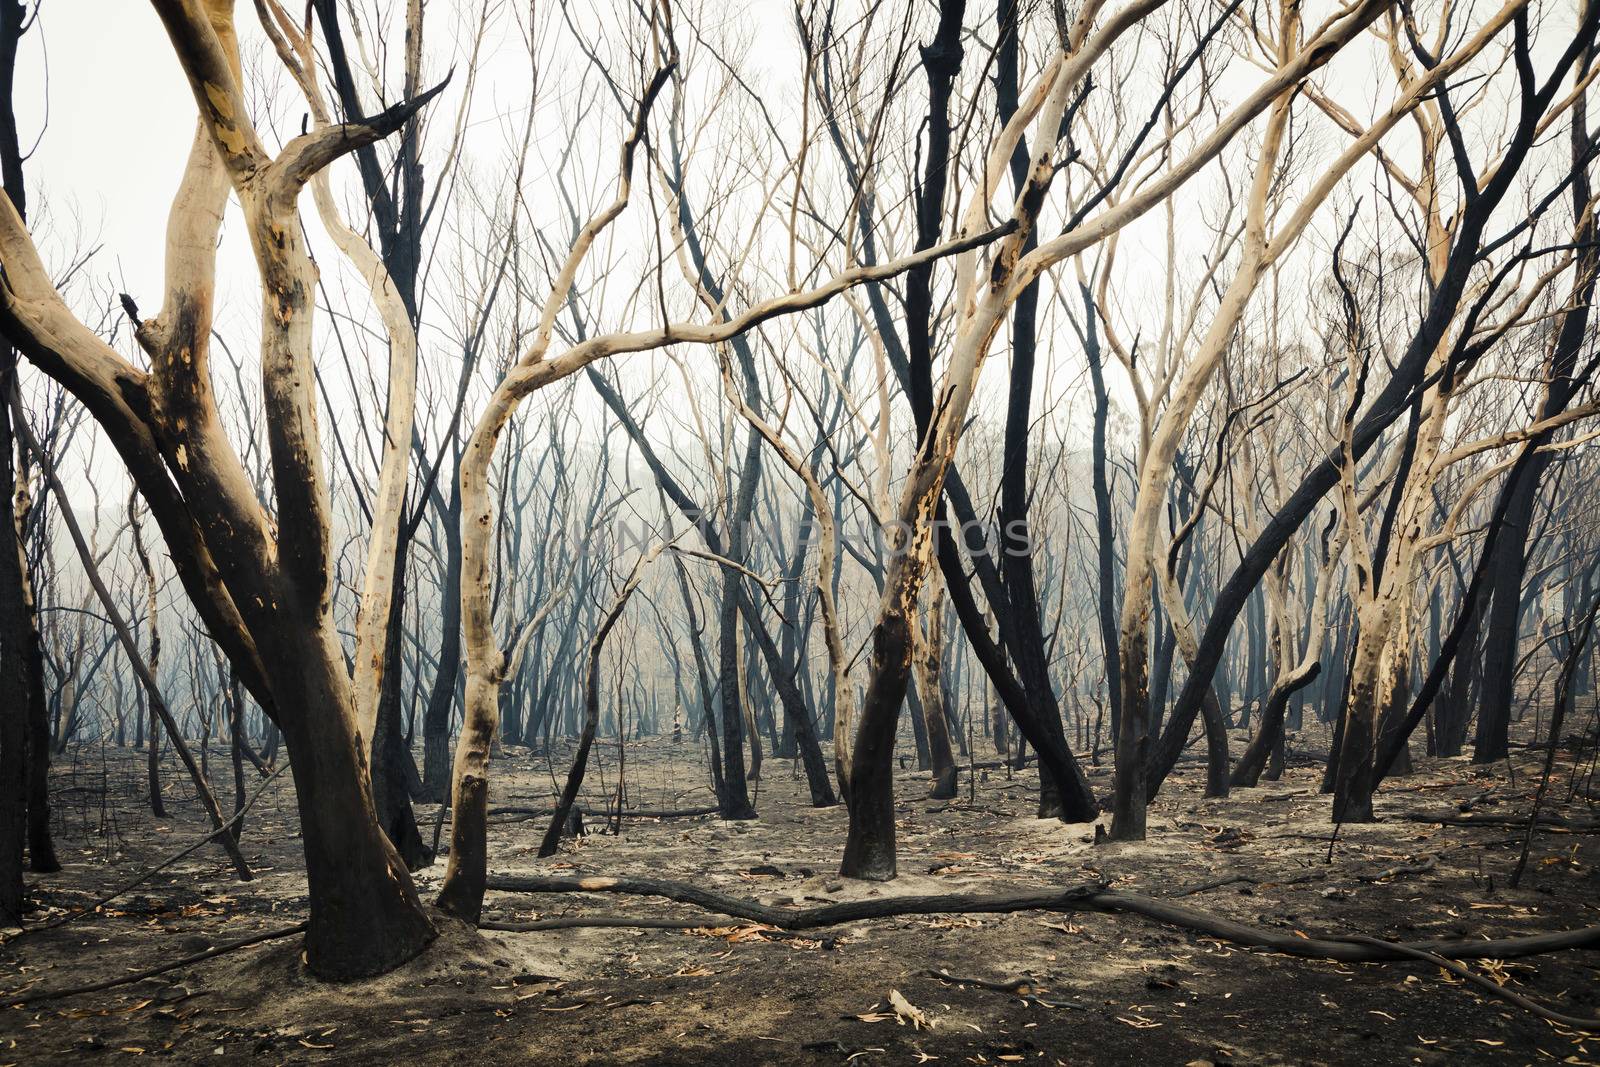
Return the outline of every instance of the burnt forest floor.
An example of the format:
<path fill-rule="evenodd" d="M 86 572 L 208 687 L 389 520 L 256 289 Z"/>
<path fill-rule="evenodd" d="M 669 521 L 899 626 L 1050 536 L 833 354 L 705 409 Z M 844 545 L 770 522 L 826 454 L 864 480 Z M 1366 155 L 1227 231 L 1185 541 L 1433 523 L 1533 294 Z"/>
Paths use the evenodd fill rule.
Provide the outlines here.
<path fill-rule="evenodd" d="M 380 980 L 353 986 L 323 986 L 304 976 L 296 938 L 252 947 L 127 986 L 0 1010 L 0 1063 L 129 1063 L 145 1056 L 204 1063 L 514 1063 L 1083 1064 L 1600 1063 L 1600 1040 L 1546 1022 L 1425 963 L 1338 964 L 1250 950 L 1134 916 L 1093 913 L 910 916 L 854 923 L 793 937 L 646 896 L 489 894 L 485 918 L 505 922 L 601 915 L 702 919 L 698 930 L 591 928 L 520 932 L 446 930 L 433 951 Z M 732 895 L 793 906 L 911 893 L 992 893 L 1103 882 L 1281 932 L 1369 935 L 1400 940 L 1516 935 L 1600 924 L 1592 763 L 1559 759 L 1546 808 L 1572 825 L 1540 829 L 1522 888 L 1508 888 L 1543 752 L 1518 749 L 1508 763 L 1476 768 L 1463 759 L 1427 760 L 1379 793 L 1379 824 L 1343 827 L 1330 851 L 1329 800 L 1316 794 L 1321 768 L 1292 764 L 1281 780 L 1222 799 L 1202 799 L 1203 767 L 1186 761 L 1151 808 L 1148 842 L 1095 845 L 1093 828 L 1035 819 L 1036 772 L 979 769 L 952 803 L 926 799 L 926 775 L 899 772 L 900 878 L 889 884 L 846 883 L 835 875 L 846 829 L 844 808 L 812 809 L 793 763 L 769 758 L 755 791 L 759 820 L 625 818 L 617 834 L 600 814 L 552 860 L 535 856 L 544 821 L 505 811 L 491 818 L 492 872 L 628 876 L 684 881 Z M 110 979 L 305 918 L 291 778 L 283 774 L 248 815 L 243 847 L 259 877 L 239 884 L 219 848 L 205 847 L 98 911 L 58 929 L 6 934 L 0 949 L 0 997 Z M 99 744 L 72 752 L 55 771 L 54 812 L 63 872 L 29 878 L 37 923 L 67 914 L 154 865 L 208 829 L 174 767 L 167 770 L 169 819 L 153 820 L 143 797 L 141 759 Z M 627 745 L 627 802 L 634 809 L 687 809 L 710 803 L 701 749 L 660 737 Z M 1570 951 L 1472 967 L 1568 1015 L 1600 1015 L 1600 952 Z M 512 748 L 495 760 L 491 803 L 498 808 L 546 809 L 570 748 L 547 756 Z M 615 739 L 598 747 L 583 800 L 597 810 L 616 792 Z M 1000 985 L 1027 980 L 1036 998 L 933 978 L 930 971 Z M 440 861 L 416 876 L 428 898 L 444 873 Z M 438 807 L 418 807 L 423 836 L 432 839 Z M 214 751 L 210 771 L 221 787 L 230 768 Z M 1097 793 L 1110 792 L 1108 768 L 1091 772 Z"/>

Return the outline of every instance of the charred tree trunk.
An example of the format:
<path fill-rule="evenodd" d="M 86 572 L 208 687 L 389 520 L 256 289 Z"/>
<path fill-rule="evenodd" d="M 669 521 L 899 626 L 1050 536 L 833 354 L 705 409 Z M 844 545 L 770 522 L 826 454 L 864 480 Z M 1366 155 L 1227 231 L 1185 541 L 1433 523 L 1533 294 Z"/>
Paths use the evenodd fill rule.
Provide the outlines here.
<path fill-rule="evenodd" d="M 26 562 L 14 507 L 15 470 L 9 399 L 15 386 L 16 358 L 10 344 L 0 344 L 0 922 L 8 926 L 21 925 L 24 900 L 23 872 L 27 822 L 28 739 L 28 711 L 35 687 L 30 676 L 29 647 L 34 635 L 27 599 L 24 595 Z M 19 5 L 0 0 L 0 19 L 9 20 Z M 15 43 L 8 26 L 0 44 L 14 54 Z M 9 63 L 0 73 L 4 85 L 9 86 Z"/>
<path fill-rule="evenodd" d="M 263 649 L 264 659 L 278 681 L 273 693 L 283 705 L 302 707 L 308 713 L 285 718 L 281 725 L 290 751 L 312 909 L 306 943 L 307 963 L 315 973 L 334 979 L 351 979 L 385 972 L 414 956 L 436 936 L 403 862 L 378 823 L 363 756 L 353 730 L 354 708 L 342 660 L 329 637 L 286 632 L 283 641 Z"/>
<path fill-rule="evenodd" d="M 744 754 L 744 716 L 739 683 L 738 628 L 741 624 L 738 613 L 739 587 L 743 577 L 730 568 L 721 576 L 723 585 L 719 615 L 719 694 L 722 760 L 722 787 L 718 798 L 722 816 L 727 819 L 744 820 L 754 818 L 756 814 L 749 801 Z"/>
<path fill-rule="evenodd" d="M 1423 319 L 1379 395 L 1373 398 L 1351 435 L 1353 451 L 1348 461 L 1358 462 L 1411 403 L 1424 384 L 1427 363 L 1451 327 L 1481 253 L 1481 243 L 1492 214 L 1515 183 L 1517 175 L 1538 136 L 1541 119 L 1582 46 L 1595 32 L 1598 13 L 1593 5 L 1583 11 L 1574 44 L 1559 59 L 1542 86 L 1525 85 L 1515 127 L 1502 158 L 1480 192 L 1464 206 L 1449 249 L 1441 283 L 1433 288 Z M 1251 593 L 1286 544 L 1324 496 L 1335 486 L 1345 459 L 1336 451 L 1317 462 L 1242 555 L 1239 563 L 1220 588 L 1200 642 L 1200 650 L 1177 701 L 1173 714 L 1194 713 L 1222 658 L 1229 632 Z"/>
<path fill-rule="evenodd" d="M 1321 673 L 1320 662 L 1307 672 L 1287 684 L 1275 684 L 1257 721 L 1256 732 L 1232 772 L 1231 785 L 1239 787 L 1254 787 L 1271 758 L 1281 763 L 1286 713 L 1289 702 L 1294 695 L 1312 683 Z"/>
<path fill-rule="evenodd" d="M 22 842 L 25 837 L 30 868 L 38 873 L 59 871 L 49 820 L 48 765 L 51 751 L 44 682 L 44 659 L 21 528 L 27 508 L 11 424 L 13 398 L 19 398 L 17 352 L 8 340 L 0 340 L 0 431 L 0 497 L 0 601 L 0 717 L 0 761 L 6 768 L 0 775 L 0 883 L 0 912 L 20 915 L 21 897 Z M 20 218 L 26 218 L 26 190 L 13 101 L 15 67 L 19 43 L 28 23 L 26 7 L 17 0 L 0 0 L 0 179 Z"/>
<path fill-rule="evenodd" d="M 133 544 L 146 584 L 146 625 L 149 647 L 148 664 L 152 677 L 159 675 L 161 643 L 158 621 L 158 587 L 154 570 L 144 545 L 139 514 L 137 489 L 129 497 L 129 518 Z M 159 767 L 161 726 L 153 698 L 142 684 L 137 689 L 139 702 L 146 712 L 148 723 L 148 742 L 146 774 L 151 812 L 157 818 L 166 818 Z"/>
<path fill-rule="evenodd" d="M 999 518 L 1000 574 L 1007 596 L 995 611 L 1005 613 L 1001 626 L 1021 683 L 1030 695 L 1037 720 L 1060 749 L 1067 748 L 1060 708 L 1050 675 L 1033 560 L 1035 549 L 1028 519 L 1029 497 L 1028 471 L 1039 283 L 1037 279 L 1020 291 L 1012 311 L 1011 368 L 1003 444 Z M 1018 68 L 1020 4 L 1015 0 L 1000 0 L 997 12 L 1000 46 L 997 62 L 997 109 L 1001 125 L 1010 120 L 1018 108 Z M 1049 765 L 1041 761 L 1038 817 L 1080 820 L 1092 806 L 1077 778 L 1058 783 Z M 1018 141 L 1009 162 L 1014 191 L 1021 196 L 1029 181 L 1030 159 L 1025 136 Z M 1020 251 L 1025 256 L 1037 246 L 1037 237 L 1030 231 Z"/>
<path fill-rule="evenodd" d="M 461 498 L 458 490 L 453 492 L 441 523 L 446 540 L 444 578 L 441 590 L 441 627 L 438 666 L 430 691 L 423 722 L 423 800 L 430 803 L 444 803 L 450 790 L 450 727 L 460 676 L 461 654 L 461 598 L 462 564 L 460 530 Z"/>
<path fill-rule="evenodd" d="M 1115 737 L 1120 727 L 1121 713 L 1121 689 L 1119 659 L 1117 652 L 1117 599 L 1112 495 L 1110 487 L 1107 447 L 1109 399 L 1104 377 L 1103 360 L 1097 325 L 1097 311 L 1091 291 L 1085 284 L 1081 289 L 1085 308 L 1084 349 L 1090 376 L 1094 402 L 1091 447 L 1091 462 L 1096 521 L 1097 596 L 1099 630 L 1112 732 Z"/>

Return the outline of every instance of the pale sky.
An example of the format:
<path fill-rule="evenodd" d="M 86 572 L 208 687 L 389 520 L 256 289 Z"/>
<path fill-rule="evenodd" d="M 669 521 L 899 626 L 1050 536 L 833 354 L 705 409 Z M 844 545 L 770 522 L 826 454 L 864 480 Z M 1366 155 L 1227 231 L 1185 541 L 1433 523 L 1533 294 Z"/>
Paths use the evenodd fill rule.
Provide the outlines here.
<path fill-rule="evenodd" d="M 25 43 L 17 76 L 19 123 L 25 146 L 37 135 L 48 109 L 49 126 L 28 165 L 30 219 L 48 262 L 58 265 L 69 251 L 101 246 L 89 268 L 99 300 L 113 301 L 118 290 L 132 293 L 147 316 L 160 309 L 164 223 L 192 136 L 194 104 L 153 8 L 137 0 L 50 0 Z M 528 56 L 508 14 L 503 10 L 481 66 L 466 152 L 492 185 L 528 96 Z M 752 43 L 742 62 L 755 79 L 765 75 L 772 91 L 762 99 L 785 123 L 795 123 L 799 60 L 787 4 L 779 0 L 761 0 L 724 13 Z M 219 329 L 247 354 L 253 350 L 258 296 L 254 265 L 234 207 L 230 212 L 219 257 Z M 446 142 L 464 84 L 464 40 L 472 1 L 433 0 L 428 4 L 429 79 L 456 63 L 457 80 L 430 109 L 434 150 Z M 568 135 L 571 112 L 584 104 L 545 73 L 528 184 L 534 199 L 552 200 L 538 167 L 549 164 Z M 1159 211 L 1122 234 L 1124 269 L 1143 283 L 1125 286 L 1123 315 L 1147 312 L 1158 285 Z M 1387 102 L 1392 89 L 1386 79 L 1374 79 L 1370 45 L 1339 58 L 1324 78 L 1332 94 L 1359 115 Z M 279 83 L 280 120 L 297 132 L 303 104 L 287 85 L 246 0 L 239 0 L 238 19 L 247 65 Z M 596 144 L 583 146 L 583 165 L 609 189 L 621 118 L 608 96 L 599 101 L 585 127 Z M 1064 342 L 1044 357 L 1060 365 L 1040 372 L 1058 391 L 1071 388 L 1084 372 L 1076 344 Z M 330 289 L 341 262 L 325 245 L 307 197 L 302 209 Z M 1242 65 L 1221 83 L 1234 100 L 1259 81 L 1260 74 Z M 1211 237 L 1186 214 L 1181 238 L 1199 250 Z M 1203 203 L 1211 176 L 1184 190 L 1188 211 Z M 335 188 L 352 190 L 353 166 L 346 160 L 336 165 Z M 351 315 L 370 315 L 358 286 L 350 293 Z M 1004 372 L 1004 357 L 997 352 L 986 373 L 991 387 Z M 580 63 L 569 48 L 548 58 L 549 64 Z M 1332 149 L 1344 146 L 1343 135 L 1324 130 L 1319 136 Z M 1131 404 L 1120 373 L 1112 375 L 1113 387 Z M 1320 249 L 1325 242 L 1314 232 L 1304 241 L 1308 249 Z M 648 357 L 629 363 L 640 374 L 649 374 Z M 1307 17 L 1315 22 L 1330 8 L 1320 3 Z M 1361 186 L 1370 186 L 1370 172 L 1357 168 Z"/>

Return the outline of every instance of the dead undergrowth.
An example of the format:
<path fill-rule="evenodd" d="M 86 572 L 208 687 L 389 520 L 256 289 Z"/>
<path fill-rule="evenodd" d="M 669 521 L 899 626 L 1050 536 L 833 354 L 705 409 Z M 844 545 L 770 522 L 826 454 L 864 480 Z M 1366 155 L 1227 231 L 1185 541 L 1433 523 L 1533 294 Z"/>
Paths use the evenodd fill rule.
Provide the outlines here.
<path fill-rule="evenodd" d="M 1033 911 L 996 915 L 905 915 L 791 933 L 651 897 L 491 893 L 487 921 L 557 929 L 475 931 L 448 924 L 428 954 L 375 982 L 327 987 L 305 976 L 295 938 L 249 948 L 115 989 L 3 1010 L 0 1062 L 35 1063 L 156 1056 L 185 1061 L 450 1063 L 470 1058 L 537 1063 L 1091 1063 L 1600 1062 L 1600 1038 L 1539 1019 L 1428 963 L 1350 964 L 1292 959 L 1127 915 Z M 927 801 L 922 776 L 900 774 L 901 878 L 887 885 L 845 882 L 834 875 L 844 835 L 843 809 L 811 809 L 790 763 L 768 759 L 757 796 L 759 821 L 624 816 L 619 831 L 603 813 L 617 795 L 614 758 L 591 767 L 588 831 L 550 861 L 535 858 L 544 822 L 510 811 L 491 820 L 496 875 L 598 875 L 673 880 L 769 905 L 800 907 L 912 894 L 1029 892 L 1092 883 L 1180 902 L 1268 930 L 1308 936 L 1362 934 L 1403 941 L 1517 935 L 1600 924 L 1594 802 L 1558 772 L 1547 813 L 1566 823 L 1541 826 L 1523 886 L 1509 887 L 1540 754 L 1520 751 L 1508 766 L 1425 760 L 1379 795 L 1379 824 L 1331 830 L 1315 767 L 1293 766 L 1282 780 L 1216 800 L 1199 797 L 1200 768 L 1186 764 L 1152 807 L 1148 842 L 1097 846 L 1093 828 L 1034 819 L 1034 771 L 980 770 L 955 802 Z M 261 876 L 238 884 L 220 850 L 204 848 L 94 913 L 59 928 L 10 937 L 0 949 L 0 993 L 83 985 L 177 959 L 305 917 L 290 779 L 281 776 L 246 819 L 245 851 Z M 95 749 L 57 772 L 63 873 L 36 879 L 37 923 L 68 914 L 206 832 L 201 813 L 174 787 L 168 820 L 152 820 L 136 792 L 140 766 L 132 755 Z M 1600 953 L 1572 951 L 1470 965 L 1481 975 L 1571 1015 L 1597 1014 Z M 629 744 L 625 793 L 630 808 L 682 811 L 707 804 L 700 752 L 662 739 Z M 563 760 L 513 749 L 498 761 L 492 802 L 503 809 L 546 809 Z M 439 863 L 417 874 L 425 895 L 443 874 Z M 430 838 L 437 809 L 423 807 L 418 820 Z"/>

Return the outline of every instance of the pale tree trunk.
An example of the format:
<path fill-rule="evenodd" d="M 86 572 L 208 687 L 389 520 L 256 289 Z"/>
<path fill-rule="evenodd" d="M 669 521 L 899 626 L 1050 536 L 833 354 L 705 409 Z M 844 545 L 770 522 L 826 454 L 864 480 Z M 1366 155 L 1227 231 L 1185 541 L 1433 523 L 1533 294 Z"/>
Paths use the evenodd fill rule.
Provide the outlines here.
<path fill-rule="evenodd" d="M 1399 100 L 1319 175 L 1269 239 L 1266 230 L 1266 209 L 1296 87 L 1312 71 L 1323 65 L 1386 9 L 1380 4 L 1365 4 L 1349 10 L 1302 44 L 1298 8 L 1281 4 L 1278 31 L 1279 67 L 1205 142 L 1213 157 L 1239 121 L 1272 106 L 1249 194 L 1240 260 L 1196 352 L 1168 392 L 1166 407 L 1145 448 L 1127 537 L 1125 586 L 1118 640 L 1122 694 L 1114 790 L 1112 838 L 1138 841 L 1145 837 L 1148 755 L 1145 750 L 1148 714 L 1148 650 L 1152 603 L 1152 580 L 1164 504 L 1179 446 L 1205 390 L 1220 365 L 1229 342 L 1262 274 L 1294 244 L 1321 204 L 1353 165 L 1448 72 L 1486 44 L 1493 32 L 1483 31 L 1465 48 L 1407 88 Z M 1069 233 L 1040 245 L 1045 257 L 1073 248 L 1089 236 Z M 1146 187 L 1107 214 L 1135 209 L 1153 190 Z M 1179 721 L 1204 699 L 1202 692 L 1192 705 L 1181 696 L 1173 720 Z M 1511 16 L 1509 9 L 1501 11 L 1498 26 Z M 1198 657 L 1190 671 L 1197 674 Z"/>
<path fill-rule="evenodd" d="M 889 542 L 890 553 L 871 642 L 870 673 L 851 756 L 848 793 L 850 822 L 841 869 L 843 876 L 883 881 L 897 875 L 892 759 L 899 714 L 912 668 L 917 602 L 933 559 L 936 515 L 947 469 L 954 458 L 979 371 L 1010 304 L 1008 289 L 1012 272 L 1054 172 L 1054 138 L 1044 136 L 1029 165 L 1028 180 L 1015 201 L 1012 232 L 998 243 L 987 282 L 980 287 L 975 256 L 958 261 L 957 284 L 963 307 L 946 373 L 931 408 L 935 416 L 921 440 L 894 513 Z M 988 171 L 1002 174 L 1027 124 L 1037 116 L 1040 130 L 1057 131 L 1066 111 L 1068 95 L 1098 53 L 1093 46 L 1075 55 L 1059 54 L 989 153 Z M 1073 44 L 1080 47 L 1094 16 L 1093 5 L 1081 18 Z M 969 219 L 981 217 L 988 209 L 988 195 L 976 197 L 968 211 Z M 1100 48 L 1108 47 L 1115 33 L 1102 34 Z"/>
<path fill-rule="evenodd" d="M 1375 548 L 1368 548 L 1356 495 L 1352 418 L 1360 398 L 1355 378 L 1359 360 L 1372 359 L 1371 353 L 1356 351 L 1368 339 L 1357 321 L 1346 324 L 1351 336 L 1349 400 L 1342 447 L 1346 462 L 1342 483 L 1347 539 L 1354 559 L 1352 598 L 1357 610 L 1357 643 L 1349 676 L 1339 748 L 1333 755 L 1333 817 L 1335 822 L 1373 822 L 1372 793 L 1376 783 L 1373 761 L 1380 734 L 1379 719 L 1390 706 L 1409 668 L 1410 648 L 1409 606 L 1413 593 L 1412 575 L 1419 555 L 1424 511 L 1430 505 L 1451 398 L 1448 376 L 1422 394 L 1416 433 L 1403 444 L 1391 512 L 1385 516 Z M 1425 218 L 1427 253 L 1424 266 L 1431 288 L 1440 288 L 1448 267 L 1453 231 L 1443 218 L 1437 196 L 1437 158 L 1445 137 L 1438 110 L 1430 103 L 1414 114 L 1423 145 L 1421 175 L 1407 186 Z M 1443 374 L 1452 346 L 1442 337 L 1427 361 L 1427 374 Z M 1346 290 L 1347 304 L 1355 298 Z"/>
<path fill-rule="evenodd" d="M 1133 512 L 1128 523 L 1123 604 L 1119 623 L 1118 668 L 1121 684 L 1119 733 L 1117 738 L 1112 837 L 1118 840 L 1143 840 L 1146 826 L 1149 697 L 1148 690 L 1149 636 L 1152 612 L 1152 584 L 1157 578 L 1155 562 L 1161 546 L 1160 526 L 1179 445 L 1205 390 L 1222 358 L 1267 262 L 1266 211 L 1278 154 L 1286 133 L 1292 93 L 1275 103 L 1264 135 L 1250 192 L 1241 260 L 1198 349 L 1174 388 L 1141 462 Z M 1297 44 L 1296 16 L 1285 7 L 1282 51 L 1290 55 Z M 1184 642 L 1182 594 L 1176 598 L 1175 634 Z M 1184 647 L 1185 661 L 1193 662 L 1196 648 Z M 1168 613 L 1173 614 L 1174 601 L 1169 592 Z"/>
<path fill-rule="evenodd" d="M 1234 768 L 1231 783 L 1236 786 L 1254 787 L 1269 762 L 1283 747 L 1285 713 L 1290 699 L 1319 676 L 1322 668 L 1318 657 L 1326 624 L 1335 567 L 1342 553 L 1342 540 L 1324 550 L 1309 611 L 1309 626 L 1301 654 L 1295 655 L 1299 642 L 1281 567 L 1269 574 L 1267 593 L 1272 629 L 1270 646 L 1274 680 L 1250 743 Z"/>
<path fill-rule="evenodd" d="M 1229 790 L 1229 755 L 1226 715 L 1214 688 L 1208 687 L 1207 695 L 1201 709 L 1207 750 L 1207 774 L 1204 795 L 1208 797 L 1226 797 Z M 1177 647 L 1186 665 L 1194 664 L 1198 654 L 1198 641 L 1178 579 L 1169 562 L 1157 568 L 1157 588 Z M 1151 795 L 1159 782 L 1158 778 L 1147 783 L 1147 796 Z M 1155 734 L 1157 724 L 1150 724 L 1150 733 Z"/>
<path fill-rule="evenodd" d="M 1541 85 L 1531 78 L 1522 84 L 1522 105 L 1499 161 L 1484 174 L 1477 196 L 1465 204 L 1455 224 L 1455 238 L 1447 253 L 1449 265 L 1444 285 L 1433 294 L 1420 325 L 1409 340 L 1388 382 L 1372 401 L 1355 429 L 1353 459 L 1359 460 L 1370 450 L 1409 403 L 1425 377 L 1426 364 L 1460 311 L 1474 265 L 1481 261 L 1484 230 L 1516 179 L 1523 162 L 1554 116 L 1549 109 L 1559 84 L 1595 29 L 1596 11 L 1585 10 L 1577 37 L 1555 63 L 1550 77 Z M 1201 641 L 1201 660 L 1179 694 L 1176 713 L 1194 714 L 1202 690 L 1221 662 L 1232 625 L 1265 572 L 1322 498 L 1339 483 L 1345 461 L 1341 448 L 1321 458 L 1304 476 L 1262 534 L 1242 551 L 1240 561 L 1220 584 Z M 1355 136 L 1354 143 L 1317 178 L 1312 191 L 1320 197 L 1347 172 L 1354 160 L 1371 151 L 1379 139 L 1516 20 L 1526 29 L 1527 14 L 1521 0 L 1510 0 L 1481 24 L 1457 49 L 1407 84 L 1383 117 Z M 1526 57 L 1525 35 L 1510 46 Z M 1360 128 L 1351 120 L 1351 133 Z"/>
<path fill-rule="evenodd" d="M 83 399 L 119 450 L 162 529 L 175 564 L 201 616 L 290 745 L 311 891 L 306 961 L 320 976 L 347 979 L 378 973 L 420 952 L 435 934 L 407 873 L 377 824 L 370 798 L 365 754 L 359 744 L 352 688 L 331 622 L 329 505 L 315 423 L 311 317 L 316 271 L 304 249 L 295 201 L 304 184 L 340 156 L 389 134 L 428 99 L 418 97 L 367 121 L 313 131 L 291 140 L 277 157 L 269 157 L 247 119 L 230 0 L 157 0 L 156 7 L 193 89 L 201 120 L 168 225 L 167 292 L 162 315 L 138 325 L 136 336 L 151 358 L 151 374 L 141 374 L 75 320 L 55 290 L 14 210 L 0 210 L 0 251 L 11 287 L 4 295 L 8 331 L 21 338 L 26 353 Z M 266 425 L 278 520 L 269 524 L 222 424 L 211 388 L 209 357 L 217 234 L 230 191 L 237 194 L 260 271 L 263 293 L 261 360 Z"/>
<path fill-rule="evenodd" d="M 401 561 L 406 548 L 402 527 L 414 419 L 418 348 L 411 310 L 378 253 L 344 221 L 333 198 L 326 168 L 312 176 L 310 183 L 319 218 L 334 243 L 360 274 L 378 311 L 389 342 L 389 372 L 378 484 L 370 503 L 370 534 L 355 630 L 353 678 L 358 744 L 363 746 L 370 766 L 382 765 L 382 773 L 373 773 L 375 807 L 383 827 L 413 870 L 431 860 L 420 839 L 403 781 L 396 780 L 405 754 L 396 750 L 398 722 L 386 722 L 380 748 L 378 715 L 386 692 L 386 668 L 395 668 L 399 637 L 391 616 L 403 598 Z M 262 19 L 282 61 L 299 84 L 319 132 L 333 125 L 316 80 L 317 61 L 309 36 L 301 33 L 275 0 L 270 0 L 274 19 Z M 413 0 L 407 5 L 407 86 L 416 85 L 421 37 L 421 4 Z"/>

